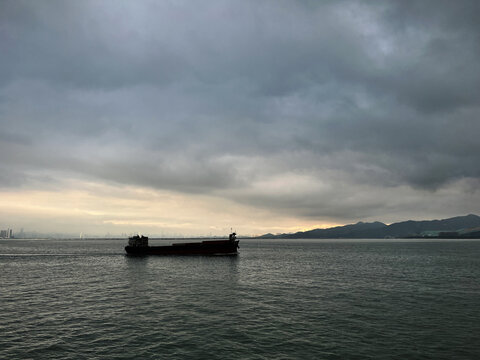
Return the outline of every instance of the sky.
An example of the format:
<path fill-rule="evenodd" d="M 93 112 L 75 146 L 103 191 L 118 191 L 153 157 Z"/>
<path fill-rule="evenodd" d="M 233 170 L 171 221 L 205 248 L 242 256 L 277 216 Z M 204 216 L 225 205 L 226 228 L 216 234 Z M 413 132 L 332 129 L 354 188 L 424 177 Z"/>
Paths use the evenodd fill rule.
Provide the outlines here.
<path fill-rule="evenodd" d="M 295 1 L 273 0 L 111 1 L 0 0 L 0 227 L 72 234 L 124 234 L 139 233 L 162 236 L 226 236 L 232 227 L 241 235 L 290 232 L 368 221 L 396 222 L 405 220 L 437 219 L 480 212 L 480 26 L 478 1 Z"/>

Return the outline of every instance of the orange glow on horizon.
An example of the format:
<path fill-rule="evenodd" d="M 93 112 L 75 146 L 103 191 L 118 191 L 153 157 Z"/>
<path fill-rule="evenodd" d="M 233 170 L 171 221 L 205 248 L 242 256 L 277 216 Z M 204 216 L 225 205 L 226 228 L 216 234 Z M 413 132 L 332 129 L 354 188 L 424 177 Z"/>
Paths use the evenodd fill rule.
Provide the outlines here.
<path fill-rule="evenodd" d="M 21 190 L 0 192 L 2 203 L 0 214 L 6 225 L 16 229 L 25 228 L 32 231 L 64 233 L 114 234 L 140 232 L 153 235 L 222 236 L 229 233 L 231 226 L 242 236 L 262 235 L 268 233 L 290 233 L 328 227 L 337 225 L 328 223 L 306 223 L 303 219 L 272 213 L 266 210 L 253 209 L 249 206 L 236 204 L 228 200 L 212 196 L 184 194 L 134 187 L 108 185 L 90 182 L 72 181 L 69 187 L 61 191 L 41 190 Z"/>

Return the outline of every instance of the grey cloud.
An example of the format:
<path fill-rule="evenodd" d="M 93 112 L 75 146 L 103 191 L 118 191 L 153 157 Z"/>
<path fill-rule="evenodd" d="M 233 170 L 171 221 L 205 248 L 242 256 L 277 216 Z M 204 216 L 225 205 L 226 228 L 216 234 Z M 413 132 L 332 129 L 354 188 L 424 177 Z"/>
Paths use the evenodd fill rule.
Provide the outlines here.
<path fill-rule="evenodd" d="M 403 186 L 433 193 L 465 179 L 480 179 L 480 149 L 478 143 L 480 106 L 479 27 L 474 15 L 478 13 L 478 1 L 388 2 L 374 4 L 355 1 L 333 2 L 242 1 L 174 2 L 139 1 L 120 5 L 116 2 L 4 1 L 0 4 L 0 45 L 2 53 L 0 71 L 0 159 L 5 171 L 24 179 L 23 184 L 38 184 L 34 176 L 51 172 L 179 191 L 217 194 L 256 206 L 282 207 L 302 216 L 352 217 L 354 213 L 372 214 L 391 198 L 355 197 L 339 191 L 339 179 L 325 175 L 333 173 L 348 178 L 348 194 L 378 188 L 387 191 Z M 282 176 L 291 171 L 329 183 L 331 191 L 340 195 L 340 201 L 319 194 L 317 201 L 299 191 L 273 198 L 253 190 L 255 182 Z M 13 185 L 11 178 L 0 178 L 0 183 Z"/>

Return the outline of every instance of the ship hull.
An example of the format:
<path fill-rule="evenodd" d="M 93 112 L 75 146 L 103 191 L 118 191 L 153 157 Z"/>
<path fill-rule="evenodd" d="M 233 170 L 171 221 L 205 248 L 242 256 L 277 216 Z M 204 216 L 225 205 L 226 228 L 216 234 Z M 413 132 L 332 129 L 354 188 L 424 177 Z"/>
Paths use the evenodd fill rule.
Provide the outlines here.
<path fill-rule="evenodd" d="M 225 240 L 218 240 L 216 241 L 206 241 L 194 243 L 179 243 L 168 246 L 145 246 L 141 247 L 127 246 L 124 248 L 128 255 L 238 255 L 238 240 L 233 241 Z"/>

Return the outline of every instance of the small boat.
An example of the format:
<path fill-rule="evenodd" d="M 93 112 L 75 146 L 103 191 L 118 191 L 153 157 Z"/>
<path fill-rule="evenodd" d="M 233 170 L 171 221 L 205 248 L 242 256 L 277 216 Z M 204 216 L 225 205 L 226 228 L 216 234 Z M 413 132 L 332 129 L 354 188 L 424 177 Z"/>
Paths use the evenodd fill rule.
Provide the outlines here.
<path fill-rule="evenodd" d="M 148 237 L 136 235 L 129 238 L 128 245 L 124 248 L 128 255 L 238 255 L 239 241 L 236 237 L 236 233 L 232 232 L 229 236 L 229 239 L 215 240 L 208 240 L 199 242 L 185 243 L 175 243 L 171 245 L 163 246 L 148 246 Z"/>

